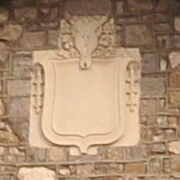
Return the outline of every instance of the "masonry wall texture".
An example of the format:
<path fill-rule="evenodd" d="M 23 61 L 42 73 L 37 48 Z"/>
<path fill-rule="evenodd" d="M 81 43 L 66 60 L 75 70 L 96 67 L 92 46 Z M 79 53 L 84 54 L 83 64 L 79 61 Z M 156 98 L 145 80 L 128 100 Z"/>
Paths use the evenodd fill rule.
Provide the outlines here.
<path fill-rule="evenodd" d="M 0 180 L 70 180 L 80 179 L 85 180 L 175 180 L 180 179 L 180 0 L 114 0 L 110 1 L 104 0 L 2 0 L 0 2 Z M 97 155 L 89 155 L 73 156 L 68 147 L 45 149 L 31 148 L 28 144 L 29 113 L 30 85 L 30 73 L 32 69 L 32 51 L 43 49 L 58 49 L 59 23 L 65 12 L 71 10 L 72 15 L 91 14 L 100 14 L 105 12 L 111 8 L 116 23 L 117 37 L 116 45 L 124 47 L 136 47 L 140 48 L 142 59 L 142 69 L 140 119 L 140 127 L 141 137 L 139 145 L 132 147 L 99 147 Z M 82 1 L 86 2 L 86 8 L 81 6 Z M 94 5 L 88 4 L 93 1 Z"/>

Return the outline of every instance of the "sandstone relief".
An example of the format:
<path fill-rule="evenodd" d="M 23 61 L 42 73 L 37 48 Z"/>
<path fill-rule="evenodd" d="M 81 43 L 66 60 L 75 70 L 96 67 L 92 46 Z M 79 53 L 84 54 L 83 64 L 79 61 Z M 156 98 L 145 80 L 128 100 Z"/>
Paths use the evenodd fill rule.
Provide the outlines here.
<path fill-rule="evenodd" d="M 31 107 L 30 130 L 30 134 L 29 138 L 31 146 L 40 147 L 49 147 L 53 144 L 63 146 L 77 147 L 83 153 L 90 153 L 92 147 L 96 147 L 100 145 L 111 145 L 126 146 L 137 144 L 139 139 L 139 115 L 140 75 L 141 56 L 138 48 L 119 48 L 115 47 L 115 28 L 113 18 L 109 18 L 105 16 L 80 16 L 72 17 L 68 16 L 61 21 L 61 26 L 59 42 L 59 49 L 55 50 L 34 51 L 33 55 L 34 63 L 34 70 L 32 74 L 31 93 Z"/>

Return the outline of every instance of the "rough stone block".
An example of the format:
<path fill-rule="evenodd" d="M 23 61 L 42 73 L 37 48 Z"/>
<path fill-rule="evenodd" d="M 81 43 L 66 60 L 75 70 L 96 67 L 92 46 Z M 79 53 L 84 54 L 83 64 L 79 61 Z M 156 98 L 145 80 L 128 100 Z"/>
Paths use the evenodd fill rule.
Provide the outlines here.
<path fill-rule="evenodd" d="M 168 148 L 169 152 L 176 154 L 180 154 L 180 141 L 173 141 L 169 143 L 168 144 Z"/>
<path fill-rule="evenodd" d="M 58 0 L 38 0 L 37 2 L 41 4 L 56 4 L 60 1 Z"/>
<path fill-rule="evenodd" d="M 177 32 L 180 32 L 180 16 L 178 16 L 174 18 L 174 27 Z"/>
<path fill-rule="evenodd" d="M 148 150 L 149 149 L 151 154 L 165 154 L 166 152 L 166 147 L 164 143 L 154 143 L 156 144 L 152 144 L 148 146 Z"/>
<path fill-rule="evenodd" d="M 155 3 L 155 7 L 156 11 L 160 12 L 164 12 L 168 10 L 169 8 L 169 1 L 167 0 L 159 0 L 154 2 L 157 2 Z"/>
<path fill-rule="evenodd" d="M 93 165 L 91 164 L 83 164 L 81 165 L 71 166 L 71 171 L 75 173 L 75 174 L 80 176 L 92 174 L 93 170 Z"/>
<path fill-rule="evenodd" d="M 54 47 L 58 47 L 58 44 L 59 32 L 55 30 L 49 30 L 48 33 L 48 45 Z"/>
<path fill-rule="evenodd" d="M 142 101 L 141 99 L 140 108 L 140 114 L 143 115 L 155 114 L 156 110 L 156 105 L 157 107 L 156 103 L 157 104 L 156 100 L 152 99 L 143 99 Z"/>
<path fill-rule="evenodd" d="M 0 156 L 6 155 L 5 154 L 5 148 L 4 147 L 0 147 Z"/>
<path fill-rule="evenodd" d="M 29 21 L 36 20 L 37 18 L 37 10 L 34 8 L 24 7 L 26 8 L 21 8 L 15 9 L 14 14 L 15 19 L 18 21 Z"/>
<path fill-rule="evenodd" d="M 30 96 L 30 81 L 28 80 L 9 80 L 8 83 L 8 95 L 15 97 L 20 96 Z"/>
<path fill-rule="evenodd" d="M 10 3 L 12 6 L 19 7 L 26 6 L 30 6 L 34 5 L 34 1 L 32 0 L 11 0 Z"/>
<path fill-rule="evenodd" d="M 67 154 L 65 149 L 64 148 L 56 147 L 51 147 L 49 150 L 49 159 L 53 161 L 66 161 L 67 159 Z"/>
<path fill-rule="evenodd" d="M 167 35 L 161 35 L 157 36 L 157 47 L 161 49 L 165 49 L 163 48 L 168 49 L 172 47 L 172 40 L 171 36 Z"/>
<path fill-rule="evenodd" d="M 161 33 L 167 33 L 172 31 L 172 29 L 169 23 L 157 23 L 159 24 L 155 25 L 155 31 Z"/>
<path fill-rule="evenodd" d="M 62 175 L 66 176 L 71 174 L 71 172 L 69 168 L 67 167 L 60 167 L 59 172 L 60 175 Z"/>
<path fill-rule="evenodd" d="M 105 148 L 101 149 L 101 152 L 105 159 L 116 159 L 117 161 L 117 159 L 121 160 L 124 159 L 124 149 L 122 148 L 112 147 L 114 148 Z"/>
<path fill-rule="evenodd" d="M 180 88 L 180 71 L 173 71 L 170 75 L 170 88 Z"/>
<path fill-rule="evenodd" d="M 27 138 L 29 130 L 29 121 L 28 123 L 29 115 L 29 105 L 30 103 L 28 98 L 13 98 L 10 103 L 9 110 L 9 115 L 12 117 L 9 120 L 12 126 L 11 126 L 13 130 L 18 136 L 22 141 L 25 141 Z"/>
<path fill-rule="evenodd" d="M 0 59 L 1 65 L 2 67 L 3 63 L 7 62 L 8 58 L 10 54 L 8 46 L 3 42 L 0 42 Z M 1 67 L 0 67 L 1 69 L 3 68 Z M 4 66 L 3 67 L 4 69 Z"/>
<path fill-rule="evenodd" d="M 137 163 L 129 163 L 125 164 L 124 171 L 125 173 L 129 173 L 132 174 L 130 173 L 135 174 L 142 174 L 146 173 L 146 165 L 145 164 L 140 162 L 135 162 Z"/>
<path fill-rule="evenodd" d="M 29 98 L 15 98 L 11 99 L 9 110 L 9 112 L 11 115 L 12 116 L 20 116 L 28 118 L 29 116 L 29 106 L 30 102 Z"/>
<path fill-rule="evenodd" d="M 0 142 L 3 143 L 18 143 L 19 141 L 18 137 L 16 135 L 9 126 L 6 126 L 6 130 L 1 131 L 0 129 Z"/>
<path fill-rule="evenodd" d="M 180 52 L 173 52 L 169 54 L 169 58 L 170 64 L 173 69 L 179 66 L 177 65 L 180 65 Z"/>
<path fill-rule="evenodd" d="M 98 163 L 100 162 L 94 164 L 94 173 L 97 174 L 113 173 L 122 173 L 123 171 L 123 164 L 117 163 Z"/>
<path fill-rule="evenodd" d="M 22 32 L 23 30 L 21 25 L 17 24 L 6 24 L 8 25 L 4 25 L 1 29 L 0 34 L 0 38 L 1 40 L 10 41 L 15 41 L 19 39 L 22 34 Z"/>
<path fill-rule="evenodd" d="M 53 21 L 57 19 L 59 14 L 58 10 L 59 12 L 58 8 L 41 8 L 39 12 L 39 16 L 42 22 L 43 21 Z"/>
<path fill-rule="evenodd" d="M 161 23 L 167 23 L 168 22 L 169 24 L 170 18 L 170 17 L 168 13 L 159 13 L 161 12 L 154 14 L 155 20 L 154 18 L 154 22 Z"/>
<path fill-rule="evenodd" d="M 138 160 L 146 158 L 148 156 L 146 146 L 142 145 L 138 145 L 140 146 L 129 147 L 125 147 L 124 150 L 124 159 L 127 160 Z"/>
<path fill-rule="evenodd" d="M 128 46 L 136 46 L 151 45 L 152 43 L 152 35 L 150 29 L 145 25 L 129 25 L 125 26 L 125 45 Z"/>
<path fill-rule="evenodd" d="M 13 75 L 17 77 L 28 78 L 30 77 L 30 75 L 32 68 L 32 58 L 31 53 L 23 51 L 21 52 L 17 52 L 12 56 L 13 64 Z"/>
<path fill-rule="evenodd" d="M 129 10 L 134 12 L 143 11 L 148 11 L 152 10 L 153 7 L 152 0 L 128 0 L 128 6 Z"/>
<path fill-rule="evenodd" d="M 172 116 L 168 117 L 168 121 L 169 127 L 177 127 L 178 123 L 178 117 L 172 117 L 174 116 L 170 117 Z"/>
<path fill-rule="evenodd" d="M 147 173 L 157 174 L 161 174 L 162 172 L 162 164 L 160 159 L 154 158 L 149 161 L 149 166 L 148 170 L 149 172 Z"/>
<path fill-rule="evenodd" d="M 9 11 L 8 10 L 4 8 L 0 8 L 0 22 L 4 22 L 8 20 L 9 18 Z"/>
<path fill-rule="evenodd" d="M 23 167 L 19 169 L 18 174 L 18 178 L 21 180 L 28 180 L 32 179 L 36 180 L 40 179 L 45 180 L 55 180 L 55 172 L 47 168 L 43 167 L 39 167 L 29 168 Z"/>
<path fill-rule="evenodd" d="M 120 2 L 116 2 L 116 14 L 119 15 L 123 13 L 124 11 L 124 6 L 123 8 L 124 4 L 122 1 L 118 1 Z"/>
<path fill-rule="evenodd" d="M 157 54 L 153 53 L 145 53 L 147 54 L 143 54 L 142 57 L 142 71 L 146 73 L 150 72 L 154 72 L 158 70 L 158 59 Z"/>
<path fill-rule="evenodd" d="M 179 105 L 180 103 L 180 91 L 172 91 L 169 93 L 170 103 L 171 103 L 175 105 Z"/>
<path fill-rule="evenodd" d="M 171 168 L 173 173 L 180 173 L 180 158 L 178 157 L 174 157 L 176 158 L 172 158 L 171 163 Z"/>
<path fill-rule="evenodd" d="M 174 35 L 173 39 L 174 47 L 175 48 L 180 48 L 180 35 Z"/>
<path fill-rule="evenodd" d="M 46 45 L 46 36 L 45 32 L 41 31 L 37 31 L 39 32 L 26 32 L 25 35 L 24 41 L 24 45 L 27 49 L 42 48 Z"/>
<path fill-rule="evenodd" d="M 72 15 L 101 15 L 105 15 L 111 12 L 111 2 L 108 0 L 90 0 L 92 1 L 86 0 L 80 0 L 78 1 L 70 0 L 66 2 L 65 6 L 66 12 L 70 13 Z"/>
<path fill-rule="evenodd" d="M 142 95 L 145 96 L 163 96 L 165 92 L 165 78 L 161 77 L 143 77 L 141 83 L 142 81 L 141 87 L 142 87 L 141 91 L 142 89 Z"/>
<path fill-rule="evenodd" d="M 158 126 L 167 127 L 168 125 L 168 121 L 167 116 L 158 116 L 156 119 L 156 125 Z"/>

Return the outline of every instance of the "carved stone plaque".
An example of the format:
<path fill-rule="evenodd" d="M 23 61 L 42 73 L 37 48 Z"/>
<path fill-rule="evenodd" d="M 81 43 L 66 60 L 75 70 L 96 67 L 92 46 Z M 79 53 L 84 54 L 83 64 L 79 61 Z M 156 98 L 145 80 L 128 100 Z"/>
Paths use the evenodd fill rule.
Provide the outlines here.
<path fill-rule="evenodd" d="M 82 153 L 88 153 L 92 146 L 101 145 L 133 145 L 137 143 L 139 138 L 138 113 L 139 109 L 140 79 L 140 67 L 141 57 L 138 49 L 134 48 L 117 48 L 114 46 L 115 36 L 113 19 L 102 16 L 94 16 L 88 17 L 80 16 L 78 17 L 69 17 L 61 21 L 61 28 L 59 46 L 58 50 L 35 51 L 33 54 L 34 62 L 34 70 L 32 74 L 31 105 L 30 132 L 30 145 L 38 147 L 48 147 L 52 144 L 63 146 L 75 146 L 79 148 Z"/>

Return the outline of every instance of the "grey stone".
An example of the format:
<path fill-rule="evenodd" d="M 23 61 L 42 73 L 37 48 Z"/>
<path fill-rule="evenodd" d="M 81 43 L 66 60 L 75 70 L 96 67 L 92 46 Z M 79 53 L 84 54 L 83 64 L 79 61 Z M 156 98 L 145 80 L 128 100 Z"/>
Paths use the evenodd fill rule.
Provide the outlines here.
<path fill-rule="evenodd" d="M 13 96 L 11 97 L 26 96 L 30 96 L 30 80 L 9 80 L 8 83 L 8 95 Z"/>
<path fill-rule="evenodd" d="M 49 30 L 48 33 L 48 44 L 53 47 L 58 47 L 59 32 L 60 31 L 53 30 Z"/>
<path fill-rule="evenodd" d="M 152 43 L 152 37 L 151 30 L 145 25 L 129 25 L 125 26 L 125 45 L 128 46 L 136 46 L 151 45 Z"/>
<path fill-rule="evenodd" d="M 142 95 L 147 96 L 163 96 L 165 92 L 165 79 L 162 77 L 143 77 L 142 80 L 142 85 L 141 83 L 142 91 Z"/>
<path fill-rule="evenodd" d="M 29 113 L 30 99 L 28 98 L 14 98 L 12 99 L 11 99 L 9 112 L 11 115 L 12 116 L 19 116 L 28 118 L 29 117 Z"/>
<path fill-rule="evenodd" d="M 142 145 L 138 145 L 140 146 L 129 147 L 125 148 L 124 151 L 125 160 L 132 160 L 143 159 L 147 157 L 148 156 L 146 146 Z"/>
<path fill-rule="evenodd" d="M 46 36 L 45 32 L 41 31 L 36 31 L 38 32 L 26 32 L 25 35 L 24 41 L 24 45 L 27 49 L 42 48 L 46 45 Z"/>
<path fill-rule="evenodd" d="M 31 74 L 32 64 L 32 57 L 30 53 L 22 52 L 21 53 L 17 53 L 13 55 L 13 75 L 17 77 L 28 78 L 29 78 Z"/>
<path fill-rule="evenodd" d="M 147 169 L 149 169 L 148 173 L 157 174 L 161 174 L 162 172 L 162 168 L 161 163 L 162 163 L 160 159 L 156 158 L 152 158 L 151 160 L 150 158 L 149 164 L 149 168 Z"/>
<path fill-rule="evenodd" d="M 156 103 L 157 105 L 156 100 L 150 99 L 143 99 L 142 101 L 141 99 L 140 108 L 140 114 L 143 115 L 148 115 L 155 114 L 156 110 Z"/>
<path fill-rule="evenodd" d="M 157 54 L 153 53 L 146 53 L 142 55 L 142 71 L 146 73 L 150 72 L 154 72 L 158 70 L 158 59 Z"/>
<path fill-rule="evenodd" d="M 157 154 L 162 153 L 160 154 L 165 154 L 166 150 L 166 147 L 164 143 L 154 143 L 156 144 L 149 145 L 148 148 L 149 148 L 151 153 L 153 154 Z"/>

